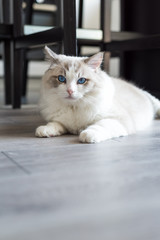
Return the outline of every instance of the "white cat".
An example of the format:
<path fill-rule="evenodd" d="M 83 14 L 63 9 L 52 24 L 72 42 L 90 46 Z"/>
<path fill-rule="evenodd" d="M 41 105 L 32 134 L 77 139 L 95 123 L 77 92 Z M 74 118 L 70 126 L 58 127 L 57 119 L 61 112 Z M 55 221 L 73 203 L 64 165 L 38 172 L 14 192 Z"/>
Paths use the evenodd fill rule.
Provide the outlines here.
<path fill-rule="evenodd" d="M 46 71 L 42 80 L 42 86 L 40 104 L 40 110 L 44 118 L 48 123 L 47 125 L 38 127 L 35 134 L 38 137 L 49 137 L 58 136 L 66 133 L 79 134 L 79 139 L 81 142 L 94 143 L 117 137 L 124 136 L 135 133 L 136 131 L 141 130 L 150 125 L 154 117 L 160 115 L 160 101 L 148 93 L 125 81 L 108 76 L 105 72 L 100 69 L 103 58 L 103 53 L 101 52 L 96 54 L 89 58 L 75 57 L 70 57 L 63 55 L 58 55 L 53 52 L 47 47 L 45 47 L 46 56 L 50 61 L 51 64 L 48 70 Z"/>

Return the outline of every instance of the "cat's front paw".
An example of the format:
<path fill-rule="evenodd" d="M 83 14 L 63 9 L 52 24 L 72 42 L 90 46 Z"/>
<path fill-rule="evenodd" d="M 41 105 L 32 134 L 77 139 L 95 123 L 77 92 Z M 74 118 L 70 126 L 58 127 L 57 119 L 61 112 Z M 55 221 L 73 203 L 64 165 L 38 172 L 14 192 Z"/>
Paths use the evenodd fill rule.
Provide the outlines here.
<path fill-rule="evenodd" d="M 53 128 L 51 128 L 46 125 L 47 126 L 40 126 L 36 129 L 35 134 L 36 137 L 53 137 L 54 136 L 54 132 Z"/>
<path fill-rule="evenodd" d="M 99 132 L 91 129 L 87 129 L 89 130 L 85 130 L 81 132 L 79 138 L 80 142 L 87 143 L 97 143 L 103 141 L 103 140 L 99 133 L 97 133 Z"/>
<path fill-rule="evenodd" d="M 60 123 L 56 122 L 51 123 L 53 122 L 46 124 L 48 125 L 40 126 L 38 127 L 35 132 L 35 136 L 38 137 L 52 137 L 61 135 L 67 132 L 66 131 L 66 130 Z"/>

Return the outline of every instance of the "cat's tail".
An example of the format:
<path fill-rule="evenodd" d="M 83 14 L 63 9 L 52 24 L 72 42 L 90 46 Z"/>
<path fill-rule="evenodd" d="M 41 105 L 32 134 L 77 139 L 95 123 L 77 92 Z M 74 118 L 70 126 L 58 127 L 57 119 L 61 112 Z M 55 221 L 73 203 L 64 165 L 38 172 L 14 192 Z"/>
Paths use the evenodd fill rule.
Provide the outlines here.
<path fill-rule="evenodd" d="M 155 117 L 160 118 L 160 100 L 155 97 L 149 93 L 145 91 L 145 93 L 150 100 L 152 104 L 154 109 Z"/>

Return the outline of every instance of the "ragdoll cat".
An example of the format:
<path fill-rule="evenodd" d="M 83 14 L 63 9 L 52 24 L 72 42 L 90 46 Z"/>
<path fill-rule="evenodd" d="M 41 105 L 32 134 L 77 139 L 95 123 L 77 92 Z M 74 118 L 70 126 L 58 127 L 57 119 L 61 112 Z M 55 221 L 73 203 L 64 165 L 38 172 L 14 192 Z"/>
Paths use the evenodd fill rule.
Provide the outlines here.
<path fill-rule="evenodd" d="M 63 55 L 58 55 L 53 52 L 47 47 L 45 47 L 46 56 L 50 62 L 50 68 L 46 71 L 42 80 L 42 86 L 40 104 L 40 110 L 45 120 L 48 122 L 47 125 L 38 127 L 35 134 L 38 137 L 52 137 L 61 135 L 66 133 L 79 134 L 79 139 L 81 142 L 94 143 L 117 137 L 124 136 L 135 133 L 136 131 L 141 130 L 150 125 L 154 117 L 160 115 L 160 101 L 148 93 L 127 82 L 120 79 L 112 78 L 99 68 L 103 59 L 103 53 L 101 52 L 96 54 L 91 57 L 71 57 Z"/>

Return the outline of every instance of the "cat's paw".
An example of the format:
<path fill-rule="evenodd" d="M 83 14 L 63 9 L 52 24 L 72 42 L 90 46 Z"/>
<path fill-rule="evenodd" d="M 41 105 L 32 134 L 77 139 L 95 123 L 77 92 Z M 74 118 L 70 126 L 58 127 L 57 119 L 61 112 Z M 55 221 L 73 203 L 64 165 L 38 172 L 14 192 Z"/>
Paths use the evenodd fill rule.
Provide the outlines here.
<path fill-rule="evenodd" d="M 46 124 L 46 126 L 40 126 L 36 129 L 35 134 L 36 137 L 51 137 L 55 136 L 54 131 L 54 129 L 50 127 L 49 128 Z"/>
<path fill-rule="evenodd" d="M 80 142 L 87 143 L 97 143 L 103 141 L 103 140 L 99 133 L 97 133 L 99 132 L 91 129 L 87 129 L 89 130 L 85 130 L 81 132 L 79 138 Z"/>
<path fill-rule="evenodd" d="M 52 137 L 61 135 L 65 133 L 66 133 L 66 129 L 60 124 L 55 122 L 53 123 L 48 123 L 48 124 L 44 126 L 40 126 L 36 129 L 35 134 L 36 137 Z"/>

